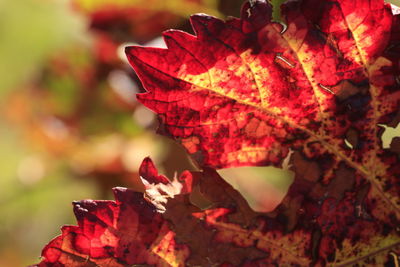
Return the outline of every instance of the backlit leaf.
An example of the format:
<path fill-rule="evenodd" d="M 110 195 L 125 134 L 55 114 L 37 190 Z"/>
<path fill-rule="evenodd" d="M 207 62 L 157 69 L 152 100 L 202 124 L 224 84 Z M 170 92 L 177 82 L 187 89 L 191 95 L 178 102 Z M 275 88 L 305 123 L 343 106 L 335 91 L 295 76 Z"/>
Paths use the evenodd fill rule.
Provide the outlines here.
<path fill-rule="evenodd" d="M 63 226 L 61 235 L 50 242 L 44 249 L 42 255 L 45 259 L 37 266 L 130 266 L 134 264 L 148 264 L 158 266 L 185 266 L 190 263 L 205 266 L 212 262 L 216 263 L 231 262 L 238 264 L 242 260 L 255 258 L 265 254 L 255 248 L 251 248 L 242 250 L 230 244 L 229 237 L 220 236 L 221 241 L 213 237 L 215 232 L 220 231 L 215 227 L 220 224 L 224 227 L 223 219 L 228 217 L 227 213 L 235 213 L 234 206 L 239 209 L 234 217 L 237 222 L 230 225 L 235 229 L 240 229 L 239 224 L 248 219 L 247 215 L 253 213 L 239 194 L 220 178 L 213 170 L 205 174 L 185 172 L 179 177 L 180 190 L 174 199 L 174 194 L 170 194 L 170 201 L 166 201 L 167 210 L 164 214 L 159 212 L 159 202 L 153 198 L 144 198 L 143 193 L 138 193 L 122 188 L 114 188 L 115 201 L 99 201 L 87 200 L 74 203 L 74 211 L 78 221 L 78 226 Z M 159 175 L 150 159 L 145 159 L 140 169 L 140 173 L 149 186 L 146 187 L 147 197 L 160 188 L 161 184 L 173 186 L 166 177 Z M 199 185 L 205 196 L 217 204 L 213 210 L 203 211 L 190 203 L 188 196 L 192 191 L 194 181 L 202 181 Z M 224 253 L 228 250 L 235 253 Z"/>
<path fill-rule="evenodd" d="M 230 186 L 212 169 L 207 169 L 202 172 L 184 172 L 177 178 L 170 182 L 165 176 L 159 175 L 151 160 L 147 158 L 143 162 L 139 172 L 147 185 L 145 195 L 122 188 L 114 188 L 115 201 L 99 201 L 87 200 L 74 203 L 74 211 L 78 221 L 78 226 L 63 226 L 61 235 L 50 242 L 44 249 L 42 255 L 45 259 L 37 266 L 129 266 L 141 264 L 156 266 L 324 266 L 328 263 L 340 266 L 352 266 L 357 263 L 361 266 L 379 266 L 392 262 L 398 248 L 395 235 L 386 228 L 370 218 L 360 218 L 353 205 L 355 201 L 352 194 L 347 194 L 339 203 L 333 198 L 327 198 L 322 204 L 318 214 L 312 222 L 306 213 L 297 214 L 301 219 L 295 229 L 288 230 L 284 215 L 254 213 L 239 193 Z M 196 190 L 213 205 L 208 209 L 203 211 L 191 203 L 191 197 Z M 156 196 L 164 195 L 165 201 L 160 202 Z M 340 243 L 331 242 L 338 236 L 342 239 Z"/>
<path fill-rule="evenodd" d="M 313 261 L 350 265 L 360 262 L 374 266 L 384 264 L 391 251 L 399 250 L 400 186 L 400 157 L 397 139 L 393 139 L 390 148 L 385 148 L 381 140 L 385 129 L 382 125 L 395 128 L 400 120 L 400 23 L 398 15 L 393 16 L 391 6 L 380 0 L 359 1 L 339 0 L 304 0 L 289 2 L 281 7 L 286 24 L 271 22 L 271 7 L 264 1 L 250 1 L 243 6 L 242 19 L 232 19 L 225 22 L 210 16 L 194 15 L 191 20 L 196 36 L 179 31 L 167 31 L 164 36 L 168 49 L 132 47 L 126 49 L 129 59 L 148 92 L 137 96 L 140 101 L 158 114 L 161 124 L 158 132 L 179 141 L 201 166 L 217 168 L 272 165 L 281 166 L 291 151 L 290 162 L 296 176 L 288 194 L 274 214 L 285 229 L 282 238 L 288 238 L 301 229 L 308 251 L 303 253 Z M 377 256 L 370 262 L 369 256 Z"/>
<path fill-rule="evenodd" d="M 79 226 L 65 226 L 61 234 L 44 248 L 42 266 L 121 266 L 144 265 L 171 266 L 398 266 L 400 249 L 400 183 L 400 159 L 399 138 L 394 136 L 388 145 L 381 140 L 387 129 L 396 129 L 400 119 L 400 63 L 400 16 L 393 16 L 391 7 L 380 0 L 315 0 L 289 1 L 281 7 L 285 25 L 271 21 L 271 8 L 264 0 L 245 2 L 241 19 L 231 19 L 225 22 L 205 14 L 191 17 L 196 36 L 178 31 L 170 31 L 164 34 L 168 49 L 133 47 L 127 49 L 128 58 L 149 92 L 138 95 L 140 101 L 158 114 L 161 122 L 160 132 L 180 142 L 202 168 L 203 172 L 187 172 L 171 179 L 159 174 L 150 160 L 146 158 L 140 169 L 145 192 L 137 193 L 121 188 L 115 189 L 116 201 L 82 201 L 74 204 Z M 257 213 L 250 209 L 246 201 L 215 172 L 219 168 L 266 165 L 287 166 L 295 173 L 295 179 L 282 203 L 271 213 Z"/>

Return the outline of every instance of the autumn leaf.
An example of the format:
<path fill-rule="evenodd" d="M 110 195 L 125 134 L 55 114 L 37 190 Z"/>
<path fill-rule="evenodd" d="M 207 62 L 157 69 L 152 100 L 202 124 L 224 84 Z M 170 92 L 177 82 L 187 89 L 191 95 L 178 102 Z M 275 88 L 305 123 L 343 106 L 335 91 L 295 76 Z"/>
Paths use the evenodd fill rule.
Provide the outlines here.
<path fill-rule="evenodd" d="M 231 19 L 225 22 L 207 15 L 194 15 L 191 20 L 196 36 L 173 30 L 164 34 L 168 49 L 132 47 L 127 49 L 128 58 L 149 92 L 138 95 L 140 101 L 158 114 L 161 123 L 159 132 L 180 142 L 204 170 L 200 172 L 186 172 L 172 179 L 159 174 L 150 160 L 146 158 L 139 170 L 146 190 L 144 194 L 120 188 L 114 189 L 117 201 L 83 201 L 73 204 L 79 226 L 64 226 L 61 235 L 49 243 L 43 251 L 43 260 L 38 266 L 127 266 L 143 264 L 161 266 L 397 266 L 400 252 L 399 159 L 398 138 L 393 138 L 388 146 L 383 146 L 382 137 L 388 128 L 396 128 L 400 120 L 400 89 L 399 85 L 400 35 L 399 16 L 393 16 L 390 6 L 379 0 L 361 1 L 329 0 L 290 1 L 281 7 L 286 24 L 272 22 L 270 6 L 265 1 L 250 1 L 244 5 L 241 19 Z M 271 213 L 257 213 L 251 210 L 245 200 L 216 173 L 215 169 L 242 166 L 283 165 L 290 165 L 295 174 L 295 179 L 282 203 Z M 195 195 L 209 205 L 204 210 L 196 204 Z"/>
<path fill-rule="evenodd" d="M 140 168 L 140 173 L 146 185 L 145 195 L 123 188 L 114 188 L 115 201 L 101 201 L 85 200 L 74 203 L 74 211 L 78 221 L 78 226 L 63 226 L 61 235 L 52 240 L 44 249 L 42 255 L 44 259 L 38 266 L 106 266 L 110 267 L 139 265 L 166 266 L 324 266 L 329 262 L 338 266 L 351 266 L 357 263 L 361 266 L 382 266 L 387 263 L 393 263 L 396 259 L 396 246 L 384 239 L 380 240 L 377 247 L 371 247 L 370 241 L 382 238 L 381 227 L 375 221 L 359 218 L 354 210 L 352 195 L 347 195 L 338 206 L 335 199 L 329 198 L 323 203 L 316 223 L 311 223 L 303 213 L 299 228 L 288 231 L 284 217 L 280 215 L 254 213 L 244 199 L 212 169 L 206 169 L 202 172 L 183 172 L 179 177 L 171 180 L 159 174 L 150 159 L 146 157 Z M 325 252 L 327 243 L 335 234 L 344 234 L 358 239 L 354 245 L 352 240 L 345 238 L 341 244 L 337 244 L 336 255 L 317 254 Z M 191 197 L 196 190 L 213 205 L 209 209 L 201 210 L 191 202 Z M 322 226 L 326 233 L 322 233 L 318 226 Z M 162 194 L 165 201 L 159 201 Z"/>
<path fill-rule="evenodd" d="M 168 49 L 133 47 L 126 48 L 128 58 L 148 92 L 138 95 L 138 100 L 158 114 L 161 123 L 159 132 L 176 140 L 183 145 L 200 166 L 217 168 L 272 165 L 279 166 L 289 157 L 296 176 L 287 196 L 274 213 L 285 229 L 283 236 L 299 236 L 293 232 L 302 229 L 303 240 L 308 240 L 309 251 L 304 253 L 314 263 L 330 263 L 340 265 L 352 265 L 360 262 L 374 266 L 384 263 L 384 258 L 399 250 L 400 186 L 400 157 L 395 138 L 389 148 L 383 147 L 381 139 L 386 126 L 395 128 L 400 121 L 400 36 L 399 15 L 393 15 L 390 5 L 381 0 L 359 1 L 339 0 L 290 1 L 282 6 L 282 15 L 286 24 L 271 21 L 271 7 L 264 1 L 250 1 L 244 5 L 241 19 L 231 19 L 225 22 L 207 15 L 194 15 L 191 20 L 196 36 L 179 31 L 169 31 L 163 34 Z M 375 255 L 374 261 L 366 260 Z"/>
<path fill-rule="evenodd" d="M 63 226 L 62 234 L 50 242 L 44 249 L 42 255 L 45 259 L 37 266 L 130 266 L 134 264 L 149 264 L 157 266 L 185 266 L 192 263 L 206 267 L 210 262 L 221 263 L 225 261 L 238 264 L 243 260 L 261 256 L 265 254 L 255 248 L 241 249 L 233 245 L 214 238 L 214 224 L 221 224 L 224 219 L 228 217 L 228 213 L 233 213 L 237 224 L 252 217 L 247 214 L 254 214 L 239 194 L 218 176 L 214 170 L 203 173 L 196 173 L 184 172 L 175 182 L 170 183 L 166 177 L 158 174 L 151 160 L 148 158 L 143 161 L 140 171 L 143 180 L 147 183 L 145 195 L 122 188 L 114 188 L 115 201 L 101 201 L 85 200 L 74 203 L 74 211 L 78 221 L 78 226 Z M 215 207 L 211 210 L 203 211 L 191 204 L 188 196 L 192 191 L 194 183 L 198 185 L 205 196 L 215 203 Z M 154 196 L 156 192 L 166 194 L 170 193 L 170 200 L 163 203 L 167 206 L 167 210 L 164 214 L 159 212 L 159 203 L 156 199 L 147 197 Z M 182 189 L 172 194 L 174 187 Z M 233 228 L 239 229 L 237 225 L 232 224 Z M 160 185 L 167 186 L 162 189 Z"/>

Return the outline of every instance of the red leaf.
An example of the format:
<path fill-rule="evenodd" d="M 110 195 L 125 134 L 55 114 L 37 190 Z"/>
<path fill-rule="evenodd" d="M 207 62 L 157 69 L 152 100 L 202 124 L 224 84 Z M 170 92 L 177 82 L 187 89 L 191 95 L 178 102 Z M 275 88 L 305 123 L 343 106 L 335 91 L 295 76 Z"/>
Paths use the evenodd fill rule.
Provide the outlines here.
<path fill-rule="evenodd" d="M 339 266 L 349 266 L 353 264 L 380 266 L 392 260 L 392 254 L 399 251 L 399 242 L 395 243 L 395 236 L 386 225 L 382 225 L 377 221 L 362 217 L 354 204 L 357 200 L 352 193 L 347 193 L 340 201 L 331 196 L 321 203 L 317 213 L 292 214 L 301 218 L 294 229 L 289 229 L 290 219 L 283 214 L 262 214 L 253 212 L 241 196 L 211 169 L 207 169 L 203 172 L 185 172 L 175 183 L 158 180 L 148 181 L 146 196 L 123 188 L 114 188 L 116 201 L 97 201 L 87 200 L 74 203 L 74 211 L 78 221 L 78 226 L 63 226 L 62 235 L 56 238 L 45 247 L 42 254 L 44 259 L 38 266 L 131 266 L 135 264 L 146 264 L 160 266 L 305 266 L 313 265 L 322 266 L 334 262 Z M 164 204 L 165 209 L 159 209 L 159 201 L 152 197 L 154 192 L 160 189 L 160 185 L 177 188 L 177 181 L 181 181 L 181 188 L 187 188 L 176 194 L 170 194 Z M 212 203 L 212 209 L 200 210 L 189 201 L 195 187 Z M 143 179 L 159 176 L 150 159 L 145 159 L 140 169 Z"/>
<path fill-rule="evenodd" d="M 234 19 L 224 22 L 206 15 L 195 15 L 190 19 L 197 35 L 193 36 L 179 31 L 170 31 L 163 34 L 169 49 L 134 47 L 127 47 L 127 56 L 149 92 L 137 95 L 140 101 L 159 114 L 162 123 L 160 132 L 181 142 L 202 165 L 221 167 L 248 165 L 280 164 L 290 148 L 300 149 L 312 142 L 321 143 L 324 147 L 313 153 L 334 152 L 345 147 L 344 135 L 349 129 L 377 131 L 376 124 L 367 123 L 366 119 L 373 118 L 374 122 L 387 123 L 389 115 L 395 112 L 400 95 L 395 79 L 400 67 L 395 63 L 398 57 L 397 36 L 390 31 L 398 31 L 398 21 L 393 18 L 389 6 L 384 6 L 383 1 L 374 0 L 370 10 L 368 2 L 358 0 L 354 7 L 353 1 L 311 1 L 293 2 L 283 7 L 283 14 L 287 19 L 287 30 L 281 35 L 282 25 L 270 21 L 269 12 L 259 12 L 258 16 L 243 20 Z M 250 21 L 262 25 L 259 21 L 263 19 L 266 25 L 259 30 L 248 32 Z M 371 143 L 376 144 L 379 138 L 368 135 L 363 139 L 365 148 Z M 314 15 L 300 10 L 319 11 Z M 257 1 L 256 9 L 263 1 Z M 377 29 L 375 21 L 381 21 Z M 373 85 L 369 93 L 368 84 Z M 249 8 L 248 13 L 256 12 Z"/>
<path fill-rule="evenodd" d="M 159 266 L 331 266 L 388 266 L 397 264 L 400 251 L 399 225 L 400 157 L 397 139 L 393 139 L 389 148 L 384 148 L 381 139 L 386 125 L 394 128 L 400 121 L 400 89 L 399 85 L 400 35 L 399 17 L 392 15 L 390 7 L 379 0 L 362 1 L 336 0 L 288 1 L 281 11 L 287 22 L 287 28 L 270 21 L 269 6 L 263 1 L 252 1 L 245 5 L 241 19 L 235 19 L 225 22 L 203 15 L 191 17 L 196 37 L 175 30 L 164 34 L 169 49 L 131 47 L 127 49 L 129 59 L 141 78 L 148 92 L 139 96 L 140 101 L 159 114 L 161 122 L 160 132 L 181 142 L 203 168 L 203 172 L 186 172 L 178 178 L 171 180 L 159 174 L 148 158 L 141 167 L 141 176 L 145 183 L 146 196 L 123 189 L 117 189 L 116 201 L 85 201 L 74 204 L 79 226 L 63 228 L 63 234 L 44 248 L 42 266 L 80 266 L 92 264 L 103 266 L 128 266 L 134 264 L 153 264 Z M 287 196 L 274 212 L 263 214 L 253 212 L 242 197 L 219 177 L 213 168 L 250 165 L 281 165 L 291 150 L 290 163 L 296 176 Z M 203 211 L 191 203 L 191 198 L 196 190 L 213 205 Z"/>
<path fill-rule="evenodd" d="M 275 213 L 288 233 L 302 229 L 311 246 L 313 262 L 323 258 L 329 262 L 341 261 L 349 265 L 364 259 L 362 255 L 372 255 L 372 248 L 377 247 L 386 252 L 399 245 L 400 192 L 400 157 L 394 140 L 389 149 L 383 147 L 381 139 L 386 125 L 394 128 L 400 121 L 400 17 L 392 15 L 391 7 L 382 0 L 324 0 L 289 1 L 281 9 L 287 25 L 271 22 L 268 3 L 260 0 L 245 4 L 241 19 L 234 19 L 224 22 L 211 16 L 195 15 L 191 19 L 196 36 L 178 31 L 169 31 L 164 34 L 168 49 L 128 47 L 125 52 L 148 92 L 137 96 L 140 101 L 158 114 L 161 123 L 159 132 L 180 142 L 202 167 L 222 168 L 236 166 L 281 165 L 289 154 L 290 149 L 293 153 L 290 160 L 296 176 L 287 196 Z"/>
<path fill-rule="evenodd" d="M 201 165 L 217 168 L 248 165 L 281 165 L 290 150 L 301 152 L 305 159 L 316 163 L 322 171 L 314 178 L 326 185 L 334 179 L 341 163 L 354 170 L 355 183 L 359 186 L 367 182 L 372 184 L 371 197 L 390 207 L 381 209 L 379 217 L 393 216 L 398 217 L 400 213 L 398 192 L 399 156 L 383 148 L 381 138 L 383 132 L 378 124 L 397 124 L 400 120 L 399 106 L 400 100 L 399 79 L 400 67 L 398 63 L 400 56 L 399 36 L 400 32 L 399 19 L 391 14 L 391 8 L 380 0 L 354 2 L 345 0 L 319 1 L 292 1 L 282 7 L 288 24 L 283 33 L 279 24 L 270 21 L 270 12 L 256 12 L 257 7 L 267 11 L 269 6 L 261 0 L 248 7 L 243 14 L 250 17 L 241 20 L 235 19 L 225 22 L 206 15 L 192 16 L 192 23 L 197 35 L 193 36 L 179 31 L 171 31 L 164 34 L 168 49 L 133 47 L 127 48 L 127 56 L 149 92 L 137 95 L 140 101 L 159 114 L 161 122 L 160 132 L 181 142 L 187 150 Z"/>
<path fill-rule="evenodd" d="M 232 204 L 248 213 L 253 213 L 242 198 L 214 172 L 211 179 L 203 178 L 205 183 L 215 183 L 216 179 L 220 179 L 218 184 L 223 186 L 223 188 L 216 187 L 213 192 L 206 192 L 208 197 L 218 205 L 215 209 L 203 212 L 189 202 L 185 194 L 189 194 L 192 190 L 191 182 L 192 174 L 185 171 L 180 178 L 182 188 L 187 188 L 181 191 L 175 200 L 172 195 L 167 212 L 163 215 L 156 210 L 158 202 L 153 206 L 153 200 L 146 201 L 142 193 L 133 192 L 124 188 L 114 188 L 115 201 L 98 201 L 86 200 L 74 203 L 74 211 L 78 221 L 78 226 L 63 226 L 62 234 L 50 242 L 44 249 L 42 255 L 45 259 L 37 266 L 130 266 L 134 264 L 153 264 L 157 266 L 185 266 L 185 262 L 191 262 L 205 266 L 210 260 L 222 263 L 222 258 L 234 258 L 236 263 L 247 258 L 251 259 L 255 255 L 263 254 L 255 249 L 243 251 L 213 239 L 213 232 L 206 224 L 201 222 L 205 215 L 212 223 L 217 220 L 223 220 L 227 214 L 233 212 Z M 160 177 L 150 159 L 145 159 L 140 169 L 143 180 L 147 177 L 153 181 L 152 186 L 148 186 L 146 190 L 154 189 L 160 184 L 166 185 L 164 179 L 154 180 L 154 176 Z M 221 257 L 224 250 L 229 249 L 237 251 L 238 255 L 228 255 Z M 230 209 L 221 206 L 229 204 Z M 222 190 L 229 195 L 221 194 Z M 180 229 L 172 231 L 176 226 Z M 239 216 L 239 222 L 244 220 Z M 210 253 L 211 248 L 214 252 Z M 203 175 L 199 173 L 195 175 Z"/>
<path fill-rule="evenodd" d="M 174 266 L 183 266 L 173 264 L 174 261 L 183 262 L 189 253 L 187 246 L 175 243 L 175 235 L 170 229 L 168 222 L 162 218 L 152 205 L 143 199 L 143 194 L 131 191 L 124 188 L 114 188 L 115 201 L 93 201 L 87 200 L 74 203 L 74 211 L 78 221 L 78 226 L 63 226 L 61 235 L 50 242 L 44 249 L 42 255 L 45 259 L 37 266 L 130 266 L 134 264 L 155 264 L 159 266 L 169 266 L 168 263 Z"/>

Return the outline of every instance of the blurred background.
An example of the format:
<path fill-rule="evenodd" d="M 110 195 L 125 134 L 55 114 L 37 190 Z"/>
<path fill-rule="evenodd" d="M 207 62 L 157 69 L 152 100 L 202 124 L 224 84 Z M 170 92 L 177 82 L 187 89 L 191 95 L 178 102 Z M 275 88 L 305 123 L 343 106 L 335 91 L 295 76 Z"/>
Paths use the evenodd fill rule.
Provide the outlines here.
<path fill-rule="evenodd" d="M 46 243 L 60 233 L 60 227 L 65 224 L 75 224 L 71 204 L 72 200 L 89 199 L 113 199 L 111 187 L 122 186 L 143 190 L 137 173 L 138 167 L 144 157 L 151 156 L 162 173 L 172 178 L 176 172 L 196 169 L 181 147 L 168 139 L 155 134 L 157 123 L 155 115 L 137 102 L 135 94 L 144 90 L 125 58 L 123 46 L 135 44 L 150 46 L 164 46 L 161 36 L 162 31 L 173 28 L 193 33 L 187 18 L 194 13 L 206 13 L 222 18 L 229 16 L 239 16 L 242 0 L 25 0 L 0 0 L 0 219 L 0 267 L 24 266 L 39 262 L 41 250 Z M 241 168 L 220 171 L 221 175 L 242 192 L 252 207 L 265 212 L 276 206 L 284 195 L 294 176 L 290 172 L 272 168 Z"/>

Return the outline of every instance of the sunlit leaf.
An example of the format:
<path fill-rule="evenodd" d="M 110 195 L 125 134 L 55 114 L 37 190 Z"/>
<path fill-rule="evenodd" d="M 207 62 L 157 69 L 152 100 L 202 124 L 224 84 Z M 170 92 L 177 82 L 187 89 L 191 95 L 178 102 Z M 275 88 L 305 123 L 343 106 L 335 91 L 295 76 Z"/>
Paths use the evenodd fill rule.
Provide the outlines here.
<path fill-rule="evenodd" d="M 306 214 L 296 214 L 302 219 L 295 229 L 288 229 L 284 215 L 254 213 L 245 200 L 212 169 L 208 169 L 202 172 L 185 172 L 171 180 L 158 173 L 150 159 L 146 158 L 140 168 L 140 174 L 145 184 L 145 194 L 131 191 L 124 188 L 114 188 L 115 201 L 101 201 L 85 200 L 74 203 L 74 211 L 78 221 L 78 226 L 63 226 L 61 235 L 52 240 L 44 249 L 42 255 L 45 259 L 37 266 L 131 266 L 135 264 L 145 264 L 157 266 L 305 266 L 313 265 L 324 266 L 328 263 L 340 266 L 352 266 L 357 263 L 361 266 L 381 266 L 392 262 L 398 248 L 395 235 L 375 221 L 367 218 L 360 218 L 354 205 L 353 195 L 349 193 L 338 203 L 335 198 L 327 198 L 323 203 L 312 223 Z M 201 210 L 191 202 L 191 196 L 196 190 L 211 203 L 211 207 L 205 210 Z M 342 238 L 341 243 L 330 243 L 337 235 Z"/>
<path fill-rule="evenodd" d="M 130 47 L 126 49 L 128 57 L 148 92 L 137 96 L 140 101 L 158 114 L 161 123 L 159 132 L 176 140 L 183 145 L 200 166 L 218 168 L 245 166 L 282 165 L 290 154 L 290 165 L 296 176 L 287 196 L 273 214 L 285 229 L 286 237 L 301 229 L 303 234 L 302 240 L 308 240 L 310 262 L 326 262 L 349 265 L 361 262 L 372 265 L 384 263 L 391 251 L 399 248 L 400 188 L 400 164 L 396 138 L 387 149 L 382 144 L 383 125 L 394 128 L 400 120 L 400 89 L 399 85 L 400 33 L 399 15 L 393 16 L 391 6 L 380 0 L 363 1 L 333 0 L 318 0 L 290 1 L 282 7 L 282 16 L 287 25 L 271 22 L 271 8 L 265 1 L 251 1 L 243 6 L 242 19 L 232 19 L 225 22 L 210 16 L 196 14 L 191 20 L 196 36 L 179 31 L 167 31 L 164 36 L 168 49 Z M 375 255 L 376 259 L 372 261 L 366 260 Z"/>

